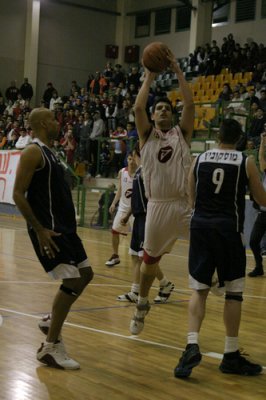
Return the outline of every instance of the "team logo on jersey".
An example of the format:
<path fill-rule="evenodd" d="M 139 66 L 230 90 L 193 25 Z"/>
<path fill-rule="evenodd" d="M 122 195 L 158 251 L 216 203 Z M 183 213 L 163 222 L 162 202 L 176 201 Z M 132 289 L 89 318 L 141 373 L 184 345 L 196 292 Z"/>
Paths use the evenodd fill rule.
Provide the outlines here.
<path fill-rule="evenodd" d="M 170 146 L 166 146 L 162 148 L 161 148 L 158 154 L 158 158 L 159 162 L 164 163 L 166 163 L 171 157 L 173 153 L 173 148 Z"/>
<path fill-rule="evenodd" d="M 128 189 L 127 191 L 126 189 L 125 196 L 127 198 L 133 197 L 132 196 L 132 189 Z"/>

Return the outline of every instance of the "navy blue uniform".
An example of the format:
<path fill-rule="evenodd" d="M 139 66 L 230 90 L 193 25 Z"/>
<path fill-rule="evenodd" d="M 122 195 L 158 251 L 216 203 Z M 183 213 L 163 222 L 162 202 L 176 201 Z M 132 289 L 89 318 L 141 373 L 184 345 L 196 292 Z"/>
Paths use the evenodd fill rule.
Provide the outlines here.
<path fill-rule="evenodd" d="M 46 272 L 50 272 L 60 264 L 67 266 L 68 272 L 71 276 L 73 270 L 74 276 L 69 277 L 79 276 L 79 272 L 72 269 L 77 270 L 78 265 L 85 262 L 87 256 L 80 239 L 76 233 L 76 226 L 75 211 L 70 188 L 65 180 L 63 167 L 53 152 L 45 145 L 40 141 L 35 139 L 33 145 L 38 145 L 42 153 L 44 163 L 43 167 L 36 170 L 33 176 L 27 192 L 27 199 L 32 209 L 34 214 L 43 227 L 62 234 L 59 236 L 53 237 L 53 241 L 56 243 L 60 250 L 53 259 L 49 259 L 46 255 L 42 256 L 40 252 L 38 239 L 36 234 L 32 227 L 28 225 L 28 231 L 36 253 Z"/>
<path fill-rule="evenodd" d="M 133 185 L 131 203 L 131 207 L 134 218 L 130 248 L 130 254 L 137 255 L 143 251 L 143 247 L 145 231 L 145 225 L 147 206 L 147 199 L 145 196 L 145 192 L 144 185 L 141 172 L 142 168 L 140 166 L 136 171 L 133 180 Z"/>
<path fill-rule="evenodd" d="M 201 283 L 210 286 L 213 273 L 217 269 L 220 285 L 224 286 L 224 282 L 231 282 L 244 277 L 246 264 L 245 251 L 241 235 L 243 231 L 245 204 L 245 196 L 248 179 L 246 172 L 246 156 L 235 150 L 226 150 L 214 149 L 201 154 L 197 159 L 194 170 L 195 184 L 195 209 L 192 215 L 189 260 L 189 271 L 192 278 Z"/>

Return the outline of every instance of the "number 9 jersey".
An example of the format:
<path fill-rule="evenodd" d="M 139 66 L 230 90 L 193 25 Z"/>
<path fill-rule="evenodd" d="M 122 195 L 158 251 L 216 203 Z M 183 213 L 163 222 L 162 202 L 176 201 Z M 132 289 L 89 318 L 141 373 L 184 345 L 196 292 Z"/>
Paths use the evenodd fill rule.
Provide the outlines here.
<path fill-rule="evenodd" d="M 212 149 L 198 156 L 195 165 L 193 173 L 195 178 L 195 207 L 192 215 L 191 224 L 191 228 L 204 228 L 215 227 L 218 229 L 232 231 L 243 232 L 244 217 L 245 209 L 245 196 L 248 183 L 248 178 L 246 170 L 246 163 L 247 157 L 242 152 L 234 150 Z"/>

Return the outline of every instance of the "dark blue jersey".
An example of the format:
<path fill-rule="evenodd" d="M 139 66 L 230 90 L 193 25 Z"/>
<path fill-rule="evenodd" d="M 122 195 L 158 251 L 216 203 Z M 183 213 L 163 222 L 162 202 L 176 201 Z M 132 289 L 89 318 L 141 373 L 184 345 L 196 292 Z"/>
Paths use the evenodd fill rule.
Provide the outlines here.
<path fill-rule="evenodd" d="M 204 228 L 213 227 L 217 227 L 217 229 L 243 232 L 245 205 L 245 197 L 248 180 L 246 169 L 246 156 L 240 152 L 235 150 L 230 150 L 212 149 L 200 155 L 197 160 L 194 168 L 195 186 L 195 209 L 192 216 L 191 224 L 191 228 L 198 227 Z"/>
<path fill-rule="evenodd" d="M 146 214 L 147 208 L 147 199 L 145 196 L 145 192 L 144 185 L 142 177 L 142 172 L 141 174 L 142 167 L 139 167 L 136 171 L 136 172 L 133 179 L 133 185 L 131 203 L 132 214 L 135 216 L 139 214 Z"/>
<path fill-rule="evenodd" d="M 27 199 L 38 221 L 46 228 L 61 233 L 72 233 L 76 232 L 76 227 L 75 212 L 70 189 L 65 179 L 64 169 L 56 155 L 45 145 L 36 138 L 33 145 L 38 145 L 41 150 L 44 162 L 44 166 L 36 170 L 32 178 L 27 194 Z"/>

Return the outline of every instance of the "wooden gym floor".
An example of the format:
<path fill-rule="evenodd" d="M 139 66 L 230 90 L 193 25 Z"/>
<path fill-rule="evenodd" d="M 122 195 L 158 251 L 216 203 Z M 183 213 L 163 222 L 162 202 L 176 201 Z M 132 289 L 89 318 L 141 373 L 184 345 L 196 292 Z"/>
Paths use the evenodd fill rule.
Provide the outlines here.
<path fill-rule="evenodd" d="M 81 364 L 81 371 L 61 371 L 43 366 L 36 359 L 35 354 L 44 338 L 36 325 L 40 316 L 49 312 L 53 297 L 59 285 L 46 276 L 36 258 L 27 235 L 24 221 L 19 218 L 0 216 L 0 310 L 3 320 L 0 330 L 0 400 L 105 400 L 165 400 L 208 399 L 212 400 L 241 399 L 265 400 L 266 396 L 266 342 L 265 338 L 266 326 L 266 278 L 247 278 L 241 327 L 240 344 L 253 360 L 264 365 L 264 374 L 257 377 L 242 377 L 222 374 L 218 368 L 224 345 L 224 331 L 222 319 L 223 299 L 209 294 L 207 312 L 200 336 L 200 345 L 203 356 L 201 364 L 193 370 L 191 377 L 186 380 L 179 380 L 173 377 L 173 370 L 186 343 L 187 320 L 187 309 L 190 293 L 187 282 L 187 257 L 188 243 L 177 242 L 171 254 L 164 257 L 161 265 L 167 277 L 175 283 L 176 287 L 167 304 L 153 306 L 145 321 L 145 329 L 138 338 L 130 336 L 129 324 L 135 305 L 116 301 L 116 296 L 129 290 L 131 285 L 131 269 L 128 251 L 129 238 L 122 238 L 120 248 L 121 264 L 113 268 L 107 268 L 104 263 L 111 255 L 111 237 L 109 232 L 79 228 L 79 234 L 83 240 L 95 273 L 93 282 L 73 306 L 63 331 L 68 353 Z M 248 253 L 248 271 L 253 267 L 253 257 Z M 151 300 L 157 293 L 157 281 L 151 292 Z"/>

